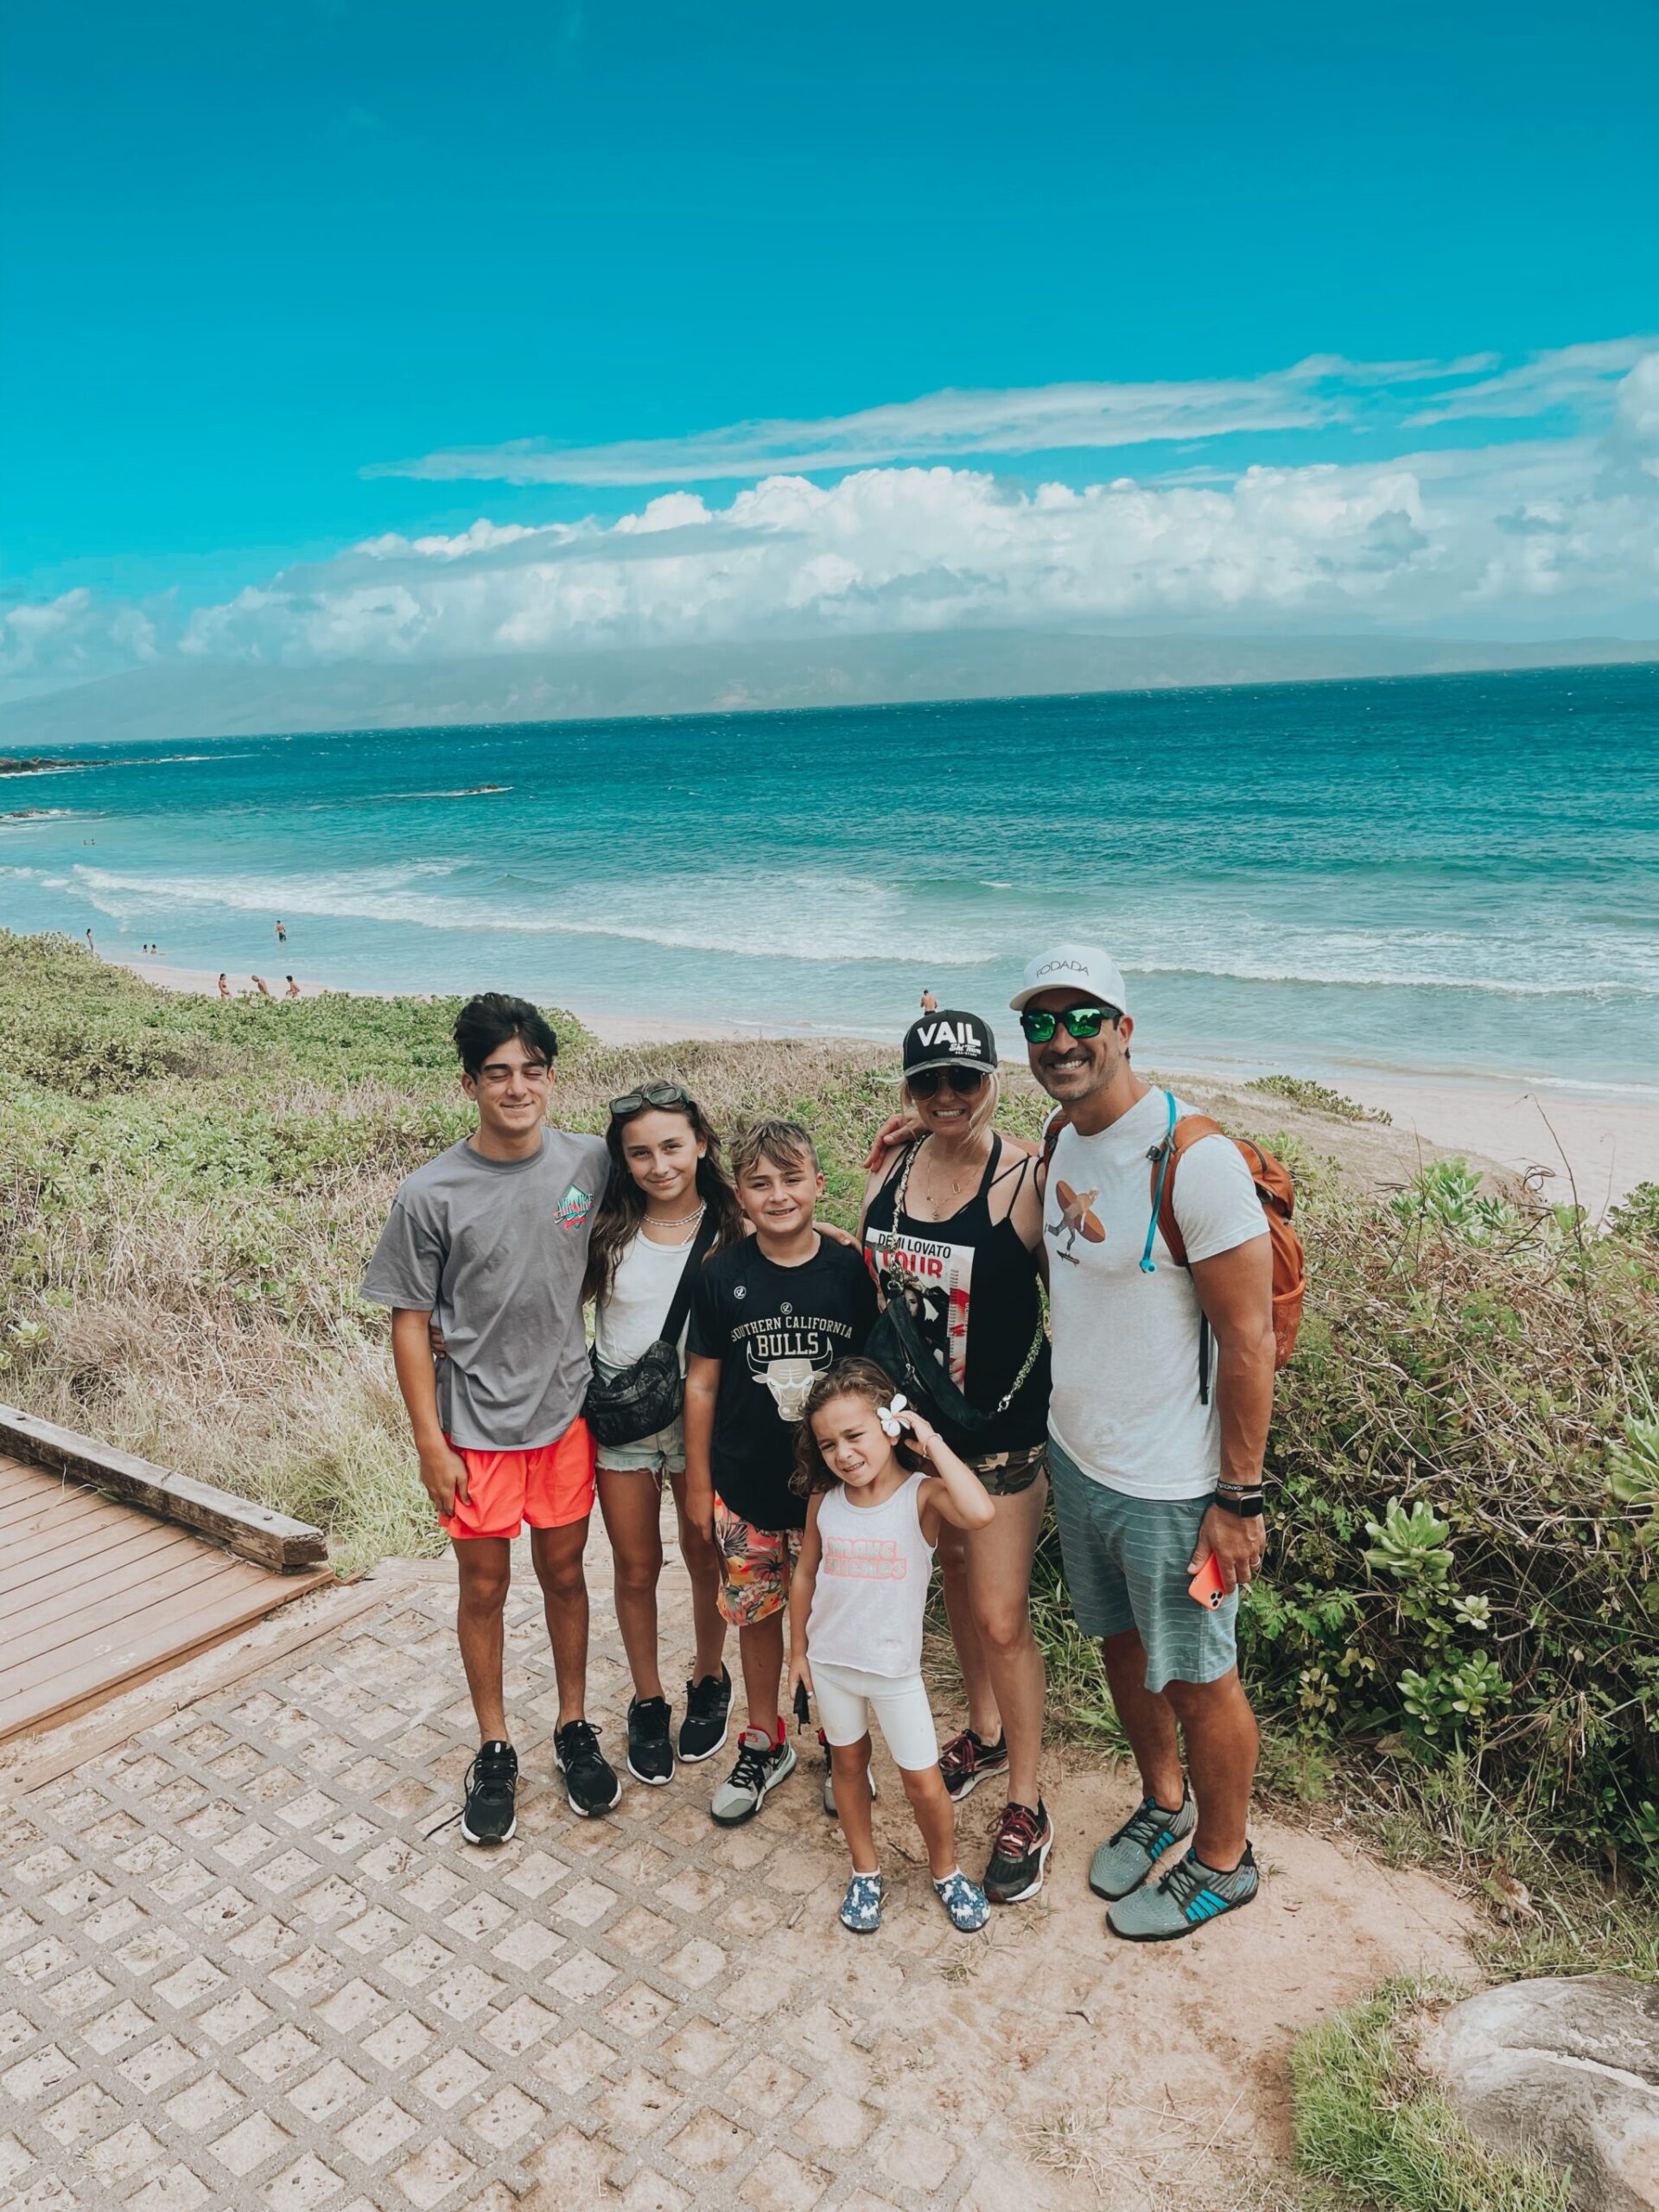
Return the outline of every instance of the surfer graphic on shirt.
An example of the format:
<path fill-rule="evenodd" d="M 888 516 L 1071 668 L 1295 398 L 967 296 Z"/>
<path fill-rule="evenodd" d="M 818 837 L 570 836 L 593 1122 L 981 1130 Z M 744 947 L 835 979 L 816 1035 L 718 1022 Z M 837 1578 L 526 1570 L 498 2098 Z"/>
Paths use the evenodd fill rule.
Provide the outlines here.
<path fill-rule="evenodd" d="M 1103 1243 L 1105 1230 L 1091 1207 L 1101 1193 L 1097 1188 L 1077 1193 L 1065 1181 L 1057 1181 L 1053 1188 L 1059 1205 L 1058 1217 L 1048 1225 L 1048 1234 L 1057 1240 L 1057 1256 L 1078 1265 L 1074 1248 L 1080 1234 L 1089 1243 Z M 1063 1236 L 1069 1240 L 1062 1246 L 1058 1241 Z"/>

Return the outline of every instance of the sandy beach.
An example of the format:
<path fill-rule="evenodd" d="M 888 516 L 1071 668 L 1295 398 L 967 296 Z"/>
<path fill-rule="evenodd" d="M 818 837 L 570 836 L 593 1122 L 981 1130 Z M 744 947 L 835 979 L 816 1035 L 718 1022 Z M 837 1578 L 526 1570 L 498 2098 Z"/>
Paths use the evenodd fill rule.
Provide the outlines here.
<path fill-rule="evenodd" d="M 1640 1182 L 1659 1180 L 1659 1109 L 1651 1096 L 1637 1091 L 1443 1074 L 1402 1074 L 1356 1065 L 1335 1074 L 1323 1067 L 1317 1075 L 1363 1105 L 1389 1113 L 1395 1129 L 1437 1147 L 1467 1151 L 1521 1176 L 1531 1176 L 1551 1201 L 1577 1200 L 1597 1220 Z M 620 1046 L 762 1036 L 823 1036 L 825 1032 L 772 1024 L 742 1027 L 681 1019 L 605 1014 L 571 1008 L 604 1045 Z M 217 991 L 217 974 L 167 965 L 144 957 L 120 957 L 111 962 L 165 989 L 211 995 Z M 232 995 L 245 995 L 255 989 L 250 975 L 230 974 Z M 296 977 L 302 997 L 320 995 L 328 986 Z M 264 975 L 275 998 L 285 990 L 285 970 Z"/>

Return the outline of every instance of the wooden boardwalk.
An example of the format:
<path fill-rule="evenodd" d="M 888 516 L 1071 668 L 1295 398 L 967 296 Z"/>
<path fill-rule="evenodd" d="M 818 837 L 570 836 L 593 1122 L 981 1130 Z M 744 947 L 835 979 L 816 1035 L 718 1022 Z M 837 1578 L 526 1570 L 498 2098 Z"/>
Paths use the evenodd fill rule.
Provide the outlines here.
<path fill-rule="evenodd" d="M 0 1742 L 67 1719 L 251 1624 L 286 1601 L 333 1580 L 326 1566 L 284 1574 L 251 1562 L 173 1522 L 108 1497 L 86 1481 L 0 1452 Z"/>

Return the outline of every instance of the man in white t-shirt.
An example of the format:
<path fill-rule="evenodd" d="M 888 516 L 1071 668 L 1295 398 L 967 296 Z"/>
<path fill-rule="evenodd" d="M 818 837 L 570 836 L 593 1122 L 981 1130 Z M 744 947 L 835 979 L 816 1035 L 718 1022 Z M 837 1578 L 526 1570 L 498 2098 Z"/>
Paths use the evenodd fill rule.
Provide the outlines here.
<path fill-rule="evenodd" d="M 1142 1081 L 1130 1065 L 1131 1020 L 1121 970 L 1098 947 L 1062 944 L 1031 962 L 1015 999 L 1034 1076 L 1065 1116 L 1047 1164 L 1044 1216 L 1053 1345 L 1049 1460 L 1069 1592 L 1080 1626 L 1100 1639 L 1114 1700 L 1141 1772 L 1143 1803 L 1094 1854 L 1090 1886 L 1111 1902 L 1107 1925 L 1133 1941 L 1178 1937 L 1254 1897 L 1258 1881 L 1246 1828 L 1258 1735 L 1236 1667 L 1236 1592 L 1257 1572 L 1265 1548 L 1262 1475 L 1274 1372 L 1270 1239 L 1249 1169 L 1230 1138 L 1203 1136 L 1181 1154 L 1171 1197 L 1189 1265 L 1177 1265 L 1155 1227 L 1159 1154 L 1185 1104 Z M 1216 1608 L 1193 1599 L 1188 1585 L 1214 1554 L 1222 1594 Z M 1192 1847 L 1153 1885 L 1145 1879 L 1169 1847 L 1190 1835 Z M 1193 1787 L 1187 1789 L 1179 1752 L 1183 1736 Z"/>

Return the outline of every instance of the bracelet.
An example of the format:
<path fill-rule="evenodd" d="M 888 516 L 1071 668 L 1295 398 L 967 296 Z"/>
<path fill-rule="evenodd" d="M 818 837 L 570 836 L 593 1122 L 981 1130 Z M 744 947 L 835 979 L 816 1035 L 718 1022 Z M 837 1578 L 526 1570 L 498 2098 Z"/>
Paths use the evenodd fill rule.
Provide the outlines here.
<path fill-rule="evenodd" d="M 1217 1491 L 1212 1501 L 1216 1506 L 1236 1517 L 1254 1519 L 1265 1516 L 1265 1500 L 1262 1492 L 1258 1491 L 1250 1493 L 1230 1497 Z"/>
<path fill-rule="evenodd" d="M 1251 1484 L 1240 1484 L 1219 1479 L 1216 1485 L 1217 1492 L 1238 1497 L 1247 1497 L 1262 1495 L 1265 1488 L 1264 1483 L 1260 1480 Z"/>

